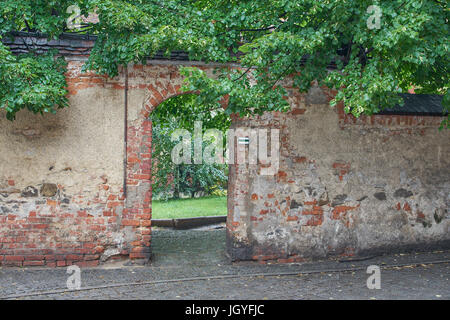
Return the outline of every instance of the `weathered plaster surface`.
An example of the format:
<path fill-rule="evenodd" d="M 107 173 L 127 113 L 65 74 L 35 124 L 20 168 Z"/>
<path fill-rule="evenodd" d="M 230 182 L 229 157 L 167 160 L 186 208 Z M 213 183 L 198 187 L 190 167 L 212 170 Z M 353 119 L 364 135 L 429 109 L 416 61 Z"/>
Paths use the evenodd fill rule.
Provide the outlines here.
<path fill-rule="evenodd" d="M 15 122 L 6 121 L 4 114 L 0 114 L 0 262 L 5 258 L 5 264 L 22 265 L 55 265 L 58 261 L 61 266 L 67 261 L 85 260 L 85 262 L 97 259 L 106 247 L 111 245 L 120 247 L 123 243 L 123 235 L 119 230 L 117 221 L 107 204 L 113 200 L 119 198 L 123 184 L 124 132 L 123 109 L 124 91 L 115 89 L 115 83 L 121 79 L 108 80 L 80 73 L 81 62 L 70 62 L 67 78 L 70 93 L 69 98 L 70 107 L 60 110 L 55 114 L 35 115 L 27 111 L 18 112 Z M 25 262 L 24 256 L 33 258 Z"/>
<path fill-rule="evenodd" d="M 246 259 L 291 261 L 335 255 L 359 255 L 369 252 L 379 252 L 409 248 L 448 246 L 450 241 L 450 158 L 449 131 L 437 131 L 440 118 L 381 116 L 360 119 L 354 123 L 350 116 L 344 116 L 341 110 L 334 110 L 329 107 L 327 96 L 318 88 L 313 88 L 307 96 L 290 96 L 292 111 L 287 114 L 268 114 L 257 120 L 241 120 L 240 126 L 267 126 L 281 129 L 281 157 L 280 170 L 276 176 L 261 176 L 257 166 L 248 166 L 243 169 L 235 166 L 233 172 L 237 170 L 245 171 L 246 180 L 235 186 L 232 194 L 236 200 L 231 206 L 230 216 L 240 216 L 229 235 L 229 241 L 239 248 L 234 250 L 234 259 Z"/>

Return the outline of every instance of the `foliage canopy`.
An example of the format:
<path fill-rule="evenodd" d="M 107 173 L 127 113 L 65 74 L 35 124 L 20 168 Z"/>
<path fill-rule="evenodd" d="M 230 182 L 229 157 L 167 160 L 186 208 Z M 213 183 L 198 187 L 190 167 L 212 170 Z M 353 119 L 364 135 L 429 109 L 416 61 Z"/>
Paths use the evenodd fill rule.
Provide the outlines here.
<path fill-rule="evenodd" d="M 168 56 L 173 49 L 187 51 L 191 59 L 209 62 L 238 63 L 241 68 L 232 68 L 228 65 L 218 68 L 214 80 L 196 68 L 183 68 L 187 90 L 199 90 L 198 102 L 207 105 L 217 104 L 224 95 L 230 96 L 227 112 L 245 115 L 275 110 L 284 111 L 289 108 L 283 97 L 287 94 L 280 84 L 283 79 L 293 75 L 294 85 L 303 92 L 310 88 L 312 81 L 338 90 L 334 103 L 343 101 L 347 112 L 355 114 L 372 114 L 401 102 L 397 94 L 414 87 L 416 93 L 442 94 L 445 109 L 450 110 L 449 77 L 449 10 L 447 1 L 435 0 L 273 0 L 262 1 L 246 0 L 213 1 L 209 0 L 80 0 L 75 1 L 11 0 L 0 2 L 0 37 L 12 30 L 39 30 L 55 37 L 68 28 L 66 6 L 77 4 L 83 13 L 96 10 L 100 23 L 85 26 L 81 31 L 99 35 L 86 67 L 113 76 L 117 74 L 119 65 L 135 62 L 143 62 L 157 52 L 164 51 Z M 42 87 L 51 97 L 49 104 L 62 102 L 56 98 L 64 91 L 52 91 L 52 87 Z M 2 91 L 0 98 L 3 108 L 5 103 L 4 76 L 0 76 Z M 3 47 L 2 64 L 8 49 Z M 48 73 L 56 72 L 58 68 L 49 68 Z M 373 27 L 373 21 L 379 21 L 379 26 Z M 11 75 L 21 81 L 20 75 Z M 36 72 L 38 78 L 45 77 Z M 444 125 L 449 126 L 448 118 Z"/>

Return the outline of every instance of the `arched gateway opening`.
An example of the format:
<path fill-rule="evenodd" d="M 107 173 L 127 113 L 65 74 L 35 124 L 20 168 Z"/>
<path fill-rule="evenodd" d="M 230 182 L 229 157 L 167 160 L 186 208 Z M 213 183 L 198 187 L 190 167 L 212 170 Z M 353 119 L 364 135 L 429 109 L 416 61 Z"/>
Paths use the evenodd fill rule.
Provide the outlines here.
<path fill-rule="evenodd" d="M 182 130 L 189 133 L 193 147 L 195 141 L 194 120 L 206 120 L 206 125 L 200 135 L 204 135 L 206 129 L 213 129 L 214 125 L 207 121 L 212 117 L 194 118 L 189 122 L 189 115 L 177 113 L 172 113 L 170 121 L 154 123 L 156 115 L 160 121 L 170 114 L 169 108 L 183 107 L 183 113 L 188 112 L 195 100 L 195 93 L 184 93 L 180 91 L 182 78 L 179 74 L 177 66 L 133 66 L 127 73 L 128 103 L 131 109 L 136 97 L 144 97 L 143 107 L 136 116 L 131 115 L 127 121 L 126 152 L 126 182 L 124 188 L 126 195 L 126 202 L 122 217 L 122 226 L 125 234 L 130 234 L 130 259 L 136 263 L 155 262 L 155 256 L 169 259 L 158 259 L 159 263 L 169 262 L 174 256 L 180 259 L 193 253 L 200 256 L 209 252 L 225 257 L 225 218 L 228 213 L 227 206 L 227 186 L 228 164 L 206 164 L 202 161 L 198 164 L 192 149 L 190 163 L 158 165 L 158 161 L 171 161 L 172 147 L 181 143 L 182 135 L 179 142 L 170 143 L 171 137 L 166 135 Z M 210 232 L 197 233 L 192 230 L 198 223 L 192 224 L 188 219 L 198 221 L 198 217 L 215 216 L 214 226 L 206 227 Z M 157 77 L 148 81 L 147 76 L 156 73 Z M 165 152 L 163 157 L 155 156 L 155 152 Z M 157 172 L 158 167 L 166 172 Z M 172 175 L 167 171 L 174 168 Z M 169 142 L 165 147 L 159 144 Z M 127 111 L 128 116 L 133 112 Z"/>

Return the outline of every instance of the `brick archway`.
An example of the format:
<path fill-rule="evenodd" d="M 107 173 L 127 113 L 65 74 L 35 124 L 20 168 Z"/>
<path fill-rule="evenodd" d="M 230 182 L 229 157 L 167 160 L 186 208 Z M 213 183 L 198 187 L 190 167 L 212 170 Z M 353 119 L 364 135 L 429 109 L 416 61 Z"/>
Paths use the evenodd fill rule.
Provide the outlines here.
<path fill-rule="evenodd" d="M 138 119 L 132 122 L 128 122 L 127 133 L 127 147 L 126 152 L 127 156 L 126 165 L 126 202 L 122 217 L 122 228 L 131 228 L 136 240 L 130 242 L 130 252 L 129 256 L 131 260 L 142 260 L 149 261 L 151 254 L 151 229 L 152 199 L 151 173 L 152 155 L 152 123 L 149 119 L 150 113 L 160 104 L 166 100 L 189 92 L 181 92 L 181 85 L 175 85 L 172 83 L 180 83 L 182 78 L 178 72 L 169 67 L 169 82 L 166 83 L 157 81 L 153 84 L 138 84 L 137 87 L 142 89 L 144 86 L 147 90 L 148 94 L 138 115 Z M 141 69 L 143 66 L 134 66 L 133 69 Z"/>
<path fill-rule="evenodd" d="M 151 242 L 152 190 L 151 174 L 152 154 L 152 123 L 149 119 L 150 113 L 159 105 L 168 99 L 182 95 L 196 93 L 192 91 L 181 92 L 181 86 L 183 79 L 178 70 L 179 66 L 175 64 L 165 65 L 134 65 L 127 71 L 129 80 L 127 87 L 130 90 L 145 92 L 145 98 L 138 110 L 135 118 L 127 120 L 126 143 L 126 177 L 124 185 L 125 199 L 124 209 L 122 215 L 121 228 L 124 234 L 129 250 L 129 258 L 137 263 L 150 260 L 151 254 Z M 229 99 L 225 96 L 220 103 L 225 108 Z M 203 66 L 197 66 L 206 71 L 211 68 Z"/>

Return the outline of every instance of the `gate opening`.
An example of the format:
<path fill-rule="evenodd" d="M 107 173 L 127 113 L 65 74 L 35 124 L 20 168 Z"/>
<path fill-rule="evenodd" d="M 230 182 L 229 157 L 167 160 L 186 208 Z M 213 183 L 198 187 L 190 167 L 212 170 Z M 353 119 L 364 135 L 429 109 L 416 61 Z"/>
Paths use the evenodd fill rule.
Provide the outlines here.
<path fill-rule="evenodd" d="M 214 107 L 197 103 L 197 94 L 184 94 L 167 99 L 154 109 L 149 117 L 152 122 L 152 265 L 209 264 L 225 263 L 228 172 L 228 166 L 223 159 L 226 141 L 226 134 L 231 122 L 221 106 Z"/>

